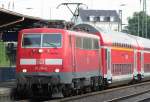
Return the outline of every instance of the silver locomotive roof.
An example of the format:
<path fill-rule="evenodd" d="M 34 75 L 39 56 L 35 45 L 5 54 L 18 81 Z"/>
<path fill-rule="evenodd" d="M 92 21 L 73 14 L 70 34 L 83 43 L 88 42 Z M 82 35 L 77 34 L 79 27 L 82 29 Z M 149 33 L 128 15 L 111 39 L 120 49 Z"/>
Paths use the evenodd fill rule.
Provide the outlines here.
<path fill-rule="evenodd" d="M 76 30 L 80 29 L 93 34 L 98 33 L 102 36 L 102 41 L 103 39 L 104 43 L 115 43 L 126 44 L 138 47 L 139 45 L 139 47 L 150 48 L 150 40 L 145 38 L 140 37 L 125 33 L 113 31 L 108 31 L 103 29 L 91 24 L 83 23 L 84 24 L 79 24 L 74 26 L 72 29 L 72 30 Z"/>

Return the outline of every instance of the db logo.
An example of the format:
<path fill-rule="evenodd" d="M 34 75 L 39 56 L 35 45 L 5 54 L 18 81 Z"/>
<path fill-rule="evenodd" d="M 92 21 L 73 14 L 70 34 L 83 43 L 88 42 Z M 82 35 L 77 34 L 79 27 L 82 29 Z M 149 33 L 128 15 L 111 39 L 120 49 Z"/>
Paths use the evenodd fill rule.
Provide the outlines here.
<path fill-rule="evenodd" d="M 37 59 L 36 62 L 36 64 L 44 64 L 44 59 Z"/>

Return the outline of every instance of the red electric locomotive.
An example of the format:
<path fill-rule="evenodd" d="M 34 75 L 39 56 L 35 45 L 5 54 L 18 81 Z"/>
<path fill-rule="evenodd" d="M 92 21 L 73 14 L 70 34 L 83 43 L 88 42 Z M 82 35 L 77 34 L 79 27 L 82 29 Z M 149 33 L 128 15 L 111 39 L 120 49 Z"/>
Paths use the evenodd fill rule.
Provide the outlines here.
<path fill-rule="evenodd" d="M 35 28 L 31 29 L 27 29 L 20 31 L 18 39 L 18 43 L 17 66 L 17 70 L 16 68 L 17 76 L 17 91 L 31 94 L 36 95 L 49 95 L 49 96 L 56 93 L 61 92 L 65 95 L 72 94 L 67 91 L 70 90 L 78 90 L 86 86 L 97 86 L 101 84 L 102 83 L 98 83 L 102 81 L 101 69 L 100 56 L 99 37 L 95 35 L 85 33 L 81 32 L 77 32 L 60 29 L 50 28 Z M 26 90 L 25 92 L 23 91 Z"/>

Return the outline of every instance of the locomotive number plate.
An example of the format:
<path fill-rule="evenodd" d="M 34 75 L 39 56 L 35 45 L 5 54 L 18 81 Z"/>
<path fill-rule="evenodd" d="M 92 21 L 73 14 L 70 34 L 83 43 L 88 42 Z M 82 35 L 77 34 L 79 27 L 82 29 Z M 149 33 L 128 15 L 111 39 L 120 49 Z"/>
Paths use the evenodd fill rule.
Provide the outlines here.
<path fill-rule="evenodd" d="M 44 64 L 44 59 L 37 59 L 36 62 L 36 64 Z"/>

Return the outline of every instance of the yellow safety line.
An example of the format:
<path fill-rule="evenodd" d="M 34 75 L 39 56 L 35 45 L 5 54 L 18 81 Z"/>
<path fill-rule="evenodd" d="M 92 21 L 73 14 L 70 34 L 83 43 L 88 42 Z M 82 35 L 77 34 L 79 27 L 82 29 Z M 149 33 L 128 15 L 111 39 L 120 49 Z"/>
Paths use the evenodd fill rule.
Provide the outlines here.
<path fill-rule="evenodd" d="M 118 50 L 129 51 L 133 51 L 133 49 L 132 48 L 128 48 L 116 47 L 112 47 L 113 50 Z"/>

